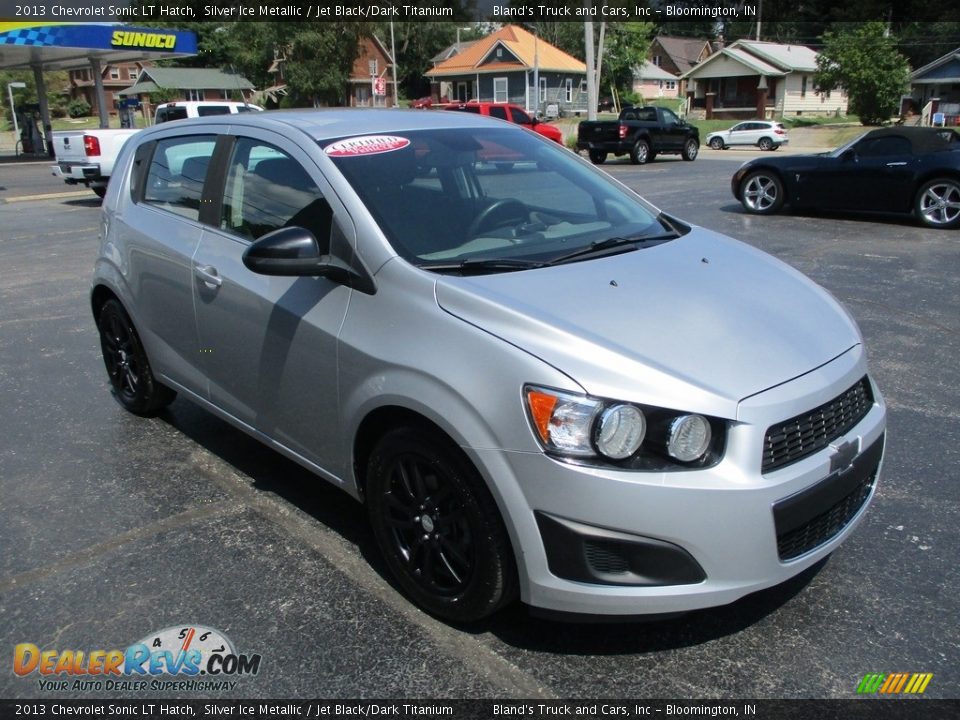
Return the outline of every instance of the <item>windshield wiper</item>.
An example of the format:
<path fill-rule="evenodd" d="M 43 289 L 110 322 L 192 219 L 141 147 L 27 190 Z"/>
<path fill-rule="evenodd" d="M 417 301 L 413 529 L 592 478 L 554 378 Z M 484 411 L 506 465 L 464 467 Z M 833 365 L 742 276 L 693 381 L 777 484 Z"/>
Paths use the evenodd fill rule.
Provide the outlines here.
<path fill-rule="evenodd" d="M 443 273 L 457 273 L 462 275 L 491 273 L 492 272 L 508 272 L 545 267 L 548 263 L 520 258 L 470 258 L 462 261 L 449 263 L 425 263 L 418 266 L 423 269 Z"/>
<path fill-rule="evenodd" d="M 680 236 L 677 232 L 672 231 L 661 235 L 649 236 L 643 235 L 627 236 L 621 237 L 617 236 L 594 242 L 589 245 L 564 255 L 559 256 L 549 261 L 550 266 L 595 257 L 599 257 L 633 251 L 641 247 L 646 247 L 662 243 Z"/>

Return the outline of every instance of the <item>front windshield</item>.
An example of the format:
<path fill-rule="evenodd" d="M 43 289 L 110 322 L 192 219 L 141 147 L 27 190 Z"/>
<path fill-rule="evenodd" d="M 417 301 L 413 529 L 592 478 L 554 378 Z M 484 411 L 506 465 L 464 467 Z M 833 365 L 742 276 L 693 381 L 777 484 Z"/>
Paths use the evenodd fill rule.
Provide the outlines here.
<path fill-rule="evenodd" d="M 325 150 L 370 211 L 397 253 L 412 263 L 429 269 L 457 263 L 499 260 L 515 263 L 555 260 L 616 238 L 662 237 L 673 229 L 657 219 L 656 211 L 575 159 L 569 151 L 526 130 L 494 127 L 425 130 L 386 135 L 372 135 L 324 141 Z"/>
<path fill-rule="evenodd" d="M 865 131 L 839 147 L 828 153 L 829 157 L 838 157 L 847 150 L 851 148 L 866 136 L 870 131 Z"/>

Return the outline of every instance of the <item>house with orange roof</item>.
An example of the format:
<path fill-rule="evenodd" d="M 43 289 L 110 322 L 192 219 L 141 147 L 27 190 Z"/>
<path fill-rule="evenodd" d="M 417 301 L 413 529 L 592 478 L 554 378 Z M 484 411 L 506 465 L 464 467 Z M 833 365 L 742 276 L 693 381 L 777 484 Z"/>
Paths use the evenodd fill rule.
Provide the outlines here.
<path fill-rule="evenodd" d="M 507 25 L 439 63 L 425 74 L 431 81 L 434 98 L 447 97 L 459 101 L 508 102 L 517 104 L 532 112 L 546 113 L 555 108 L 559 114 L 575 114 L 587 110 L 586 67 L 584 63 L 518 26 Z"/>

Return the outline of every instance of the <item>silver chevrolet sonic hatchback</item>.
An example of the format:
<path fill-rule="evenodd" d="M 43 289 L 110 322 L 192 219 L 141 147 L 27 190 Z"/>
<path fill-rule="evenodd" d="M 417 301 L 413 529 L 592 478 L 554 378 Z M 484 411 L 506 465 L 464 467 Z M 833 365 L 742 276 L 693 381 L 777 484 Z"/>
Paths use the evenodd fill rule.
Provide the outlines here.
<path fill-rule="evenodd" d="M 426 611 L 458 623 L 478 620 L 516 598 L 545 611 L 623 616 L 677 612 L 723 604 L 791 577 L 835 551 L 861 519 L 874 493 L 884 448 L 885 405 L 867 369 L 862 339 L 855 322 L 830 294 L 782 262 L 739 242 L 668 216 L 572 153 L 521 128 L 468 114 L 402 111 L 326 110 L 207 118 L 171 123 L 140 132 L 125 145 L 104 202 L 100 245 L 91 298 L 113 394 L 126 409 L 141 416 L 158 412 L 179 393 L 366 503 L 375 537 L 399 587 Z"/>

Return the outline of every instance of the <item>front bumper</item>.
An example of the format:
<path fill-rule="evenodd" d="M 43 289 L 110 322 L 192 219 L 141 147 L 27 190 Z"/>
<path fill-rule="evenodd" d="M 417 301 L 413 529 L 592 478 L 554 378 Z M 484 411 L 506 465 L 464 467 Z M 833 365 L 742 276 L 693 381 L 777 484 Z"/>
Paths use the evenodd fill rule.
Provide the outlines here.
<path fill-rule="evenodd" d="M 720 464 L 705 470 L 662 473 L 645 473 L 572 465 L 539 453 L 472 450 L 478 465 L 488 472 L 509 473 L 522 497 L 522 509 L 507 513 L 521 574 L 521 590 L 524 601 L 538 608 L 580 614 L 630 615 L 672 613 L 726 604 L 755 591 L 782 583 L 829 555 L 851 534 L 872 499 L 883 453 L 886 409 L 877 388 L 873 387 L 873 402 L 863 419 L 829 446 L 791 465 L 761 474 L 761 456 L 767 427 L 815 408 L 842 393 L 867 373 L 862 349 L 858 346 L 834 361 L 802 377 L 742 401 L 728 434 L 726 454 Z M 853 470 L 867 478 L 842 521 L 826 528 L 817 517 L 850 488 L 845 478 Z M 782 558 L 777 537 L 811 526 L 822 535 L 795 557 Z M 552 523 L 583 531 L 589 542 L 546 530 Z M 837 464 L 838 445 L 849 449 L 855 443 L 860 455 L 845 454 L 842 466 Z M 558 561 L 558 543 L 577 545 L 565 548 L 567 565 Z M 683 567 L 670 570 L 670 557 Z M 517 506 L 507 498 L 507 508 Z"/>

